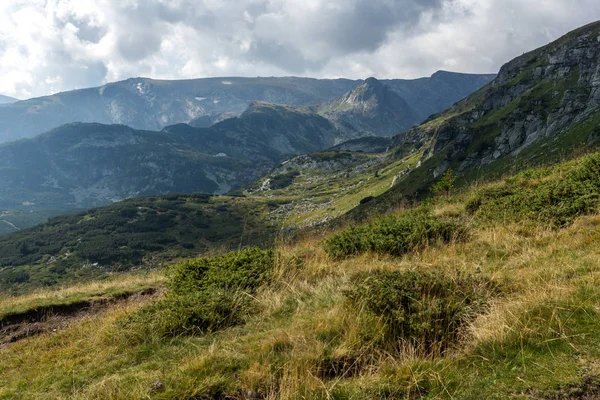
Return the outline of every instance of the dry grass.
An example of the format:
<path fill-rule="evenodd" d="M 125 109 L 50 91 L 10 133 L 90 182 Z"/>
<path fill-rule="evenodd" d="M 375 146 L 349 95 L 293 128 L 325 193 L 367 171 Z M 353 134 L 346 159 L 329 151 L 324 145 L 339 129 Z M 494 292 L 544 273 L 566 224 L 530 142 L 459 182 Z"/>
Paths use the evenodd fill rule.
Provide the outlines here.
<path fill-rule="evenodd" d="M 47 290 L 38 290 L 30 294 L 14 297 L 6 296 L 0 297 L 0 319 L 5 315 L 24 312 L 28 310 L 49 305 L 63 305 L 83 300 L 89 300 L 95 298 L 117 296 L 122 294 L 135 292 L 150 288 L 155 288 L 165 283 L 165 278 L 163 274 L 156 272 L 145 274 L 120 274 L 108 280 L 91 282 L 70 287 L 54 288 Z"/>
<path fill-rule="evenodd" d="M 574 320 L 576 312 L 593 304 L 592 300 L 573 300 L 583 288 L 598 286 L 600 279 L 600 216 L 582 217 L 569 228 L 558 231 L 522 224 L 492 227 L 472 224 L 470 240 L 442 245 L 432 244 L 423 250 L 397 258 L 372 253 L 341 261 L 330 260 L 322 249 L 321 238 L 306 238 L 295 244 L 280 244 L 274 282 L 256 295 L 259 312 L 248 317 L 246 325 L 205 336 L 180 338 L 162 343 L 126 348 L 115 330 L 115 321 L 136 309 L 136 303 L 117 307 L 56 334 L 29 339 L 0 350 L 0 398 L 144 399 L 149 398 L 191 398 L 226 393 L 236 398 L 251 398 L 259 395 L 269 399 L 324 398 L 475 398 L 472 393 L 488 393 L 490 398 L 526 394 L 529 386 L 546 388 L 576 379 L 576 368 L 571 373 L 566 370 L 580 363 L 582 353 L 590 363 L 597 363 L 600 355 L 579 335 L 596 326 L 586 320 Z M 375 348 L 364 339 L 365 320 L 376 336 L 379 322 L 345 307 L 343 293 L 355 273 L 382 270 L 413 270 L 442 271 L 451 276 L 466 273 L 489 277 L 503 286 L 506 294 L 496 300 L 470 324 L 459 347 L 451 354 L 435 359 L 423 359 L 407 346 L 398 354 L 389 354 Z M 97 293 L 163 284 L 159 275 L 86 285 L 55 292 L 43 292 L 15 299 L 1 299 L 1 310 Z M 436 208 L 436 215 L 463 216 L 461 205 L 444 203 Z M 162 388 L 153 391 L 153 382 L 161 382 Z M 546 369 L 565 372 L 549 374 Z"/>

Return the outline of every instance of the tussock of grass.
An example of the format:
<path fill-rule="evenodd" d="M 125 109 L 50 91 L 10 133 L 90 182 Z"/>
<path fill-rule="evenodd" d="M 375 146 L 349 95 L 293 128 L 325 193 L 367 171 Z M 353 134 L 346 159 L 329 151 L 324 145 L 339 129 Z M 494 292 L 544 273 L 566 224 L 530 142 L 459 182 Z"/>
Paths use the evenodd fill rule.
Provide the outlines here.
<path fill-rule="evenodd" d="M 358 312 L 365 311 L 377 317 L 383 326 L 383 336 L 374 340 L 380 342 L 379 346 L 391 352 L 400 353 L 402 348 L 409 347 L 422 356 L 440 355 L 449 348 L 456 345 L 465 325 L 479 313 L 483 311 L 488 300 L 499 292 L 497 285 L 489 280 L 471 276 L 450 277 L 440 272 L 435 273 L 414 271 L 377 271 L 368 273 L 360 273 L 352 278 L 351 288 L 345 292 L 352 308 Z"/>
<path fill-rule="evenodd" d="M 165 298 L 153 304 L 144 307 L 121 321 L 121 328 L 127 341 L 135 342 L 159 341 L 163 338 L 217 331 L 221 329 L 243 323 L 245 316 L 250 312 L 252 305 L 252 296 L 260 286 L 269 280 L 274 268 L 274 255 L 272 251 L 255 248 L 244 249 L 221 256 L 205 257 L 181 262 L 170 269 L 168 284 L 169 292 Z"/>

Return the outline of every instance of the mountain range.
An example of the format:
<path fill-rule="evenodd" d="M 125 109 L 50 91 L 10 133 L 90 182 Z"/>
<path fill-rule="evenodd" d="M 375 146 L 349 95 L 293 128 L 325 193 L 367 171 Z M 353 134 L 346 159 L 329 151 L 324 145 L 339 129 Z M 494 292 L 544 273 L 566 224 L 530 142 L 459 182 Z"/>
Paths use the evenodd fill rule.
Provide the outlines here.
<path fill-rule="evenodd" d="M 144 130 L 160 130 L 166 126 L 178 123 L 201 122 L 198 126 L 205 127 L 230 116 L 240 115 L 248 106 L 251 101 L 259 101 L 298 106 L 316 105 L 332 101 L 360 85 L 362 81 L 339 79 L 333 80 L 289 77 L 245 78 L 232 77 L 171 81 L 135 78 L 109 84 L 96 88 L 84 89 L 21 101 L 0 109 L 0 142 L 35 136 L 64 124 L 75 122 L 94 122 L 108 124 L 121 124 Z M 489 82 L 495 75 L 484 75 L 438 72 L 431 77 L 412 80 L 383 80 L 387 85 L 407 102 L 418 123 L 431 114 L 442 110 Z"/>
<path fill-rule="evenodd" d="M 169 193 L 195 193 L 223 194 L 256 180 L 284 159 L 299 154 L 321 151 L 349 140 L 370 136 L 388 136 L 411 127 L 418 121 L 408 103 L 386 85 L 374 78 L 370 78 L 337 99 L 317 106 L 278 105 L 252 100 L 240 115 L 227 111 L 228 117 L 213 125 L 200 123 L 197 118 L 189 124 L 182 123 L 168 126 L 160 131 L 139 130 L 123 125 L 105 125 L 97 123 L 71 123 L 32 138 L 0 144 L 0 207 L 6 209 L 20 209 L 40 211 L 52 209 L 53 213 L 103 205 L 133 196 Z M 50 214 L 41 211 L 40 218 L 45 218 Z"/>
<path fill-rule="evenodd" d="M 120 125 L 70 124 L 38 137 L 0 145 L 1 206 L 5 208 L 55 208 L 63 204 L 73 209 L 100 205 L 133 196 L 180 192 L 228 193 L 254 181 L 264 182 L 261 176 L 286 182 L 286 187 L 299 193 L 298 204 L 288 207 L 287 215 L 302 209 L 313 210 L 322 209 L 314 203 L 340 193 L 320 190 L 335 176 L 342 188 L 350 188 L 343 206 L 329 208 L 330 217 L 350 211 L 350 215 L 362 215 L 363 210 L 386 209 L 400 198 L 426 196 L 430 188 L 448 169 L 461 176 L 464 183 L 480 179 L 490 179 L 510 169 L 553 162 L 582 149 L 592 148 L 600 137 L 598 108 L 599 102 L 598 24 L 593 24 L 575 31 L 548 45 L 519 57 L 503 66 L 492 81 L 441 113 L 432 115 L 422 125 L 403 131 L 418 119 L 411 106 L 391 84 L 370 77 L 337 98 L 314 106 L 278 105 L 251 100 L 239 116 L 227 118 L 206 129 L 178 123 L 157 132 L 138 130 Z M 369 152 L 380 155 L 354 158 L 350 166 L 340 158 L 327 156 L 326 168 L 306 170 L 303 163 L 290 163 L 283 171 L 277 164 L 298 154 L 322 151 L 329 148 L 334 151 Z M 457 85 L 471 76 L 439 73 L 421 83 L 421 89 L 436 79 L 451 79 Z M 313 97 L 322 82 L 310 79 Z M 348 80 L 326 81 L 329 86 L 346 85 Z M 270 189 L 258 195 L 282 196 L 267 184 Z M 323 212 L 313 212 L 312 223 L 320 221 Z M 416 81 L 403 81 L 413 88 L 419 87 Z M 391 138 L 369 136 L 385 136 L 395 131 L 400 132 Z M 313 189 L 326 194 L 311 197 Z M 366 196 L 374 200 L 357 204 Z M 366 171 L 372 171 L 373 176 L 365 176 Z"/>

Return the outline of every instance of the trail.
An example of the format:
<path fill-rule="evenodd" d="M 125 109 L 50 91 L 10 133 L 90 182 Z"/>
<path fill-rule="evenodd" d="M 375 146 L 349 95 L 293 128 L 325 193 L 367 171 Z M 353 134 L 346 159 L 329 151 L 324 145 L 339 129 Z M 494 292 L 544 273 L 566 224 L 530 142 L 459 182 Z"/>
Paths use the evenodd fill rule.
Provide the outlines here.
<path fill-rule="evenodd" d="M 42 306 L 19 313 L 11 314 L 0 317 L 0 349 L 11 343 L 36 335 L 46 333 L 54 333 L 67 327 L 72 323 L 87 317 L 93 316 L 114 305 L 127 301 L 133 301 L 142 302 L 149 301 L 163 294 L 163 287 L 149 288 L 141 291 L 129 292 L 110 297 L 93 298 L 72 303 Z"/>
<path fill-rule="evenodd" d="M 16 226 L 12 223 L 8 221 L 4 220 L 0 220 L 3 222 L 7 224 L 18 231 L 22 230 Z"/>

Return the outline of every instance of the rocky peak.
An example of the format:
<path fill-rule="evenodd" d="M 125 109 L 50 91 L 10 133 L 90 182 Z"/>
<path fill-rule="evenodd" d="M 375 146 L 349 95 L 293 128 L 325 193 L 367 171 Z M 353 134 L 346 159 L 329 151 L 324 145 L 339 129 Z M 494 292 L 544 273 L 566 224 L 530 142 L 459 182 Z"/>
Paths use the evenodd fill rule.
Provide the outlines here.
<path fill-rule="evenodd" d="M 415 113 L 404 99 L 390 88 L 391 87 L 371 76 L 355 88 L 340 98 L 320 107 L 319 112 L 333 122 L 338 129 L 347 133 L 346 139 L 369 136 L 390 136 L 406 130 L 415 125 L 418 121 Z"/>
<path fill-rule="evenodd" d="M 341 100 L 341 105 L 348 105 L 361 108 L 365 111 L 368 111 L 377 108 L 381 109 L 387 106 L 394 107 L 403 107 L 406 102 L 388 86 L 372 76 L 356 88 L 345 95 Z"/>

